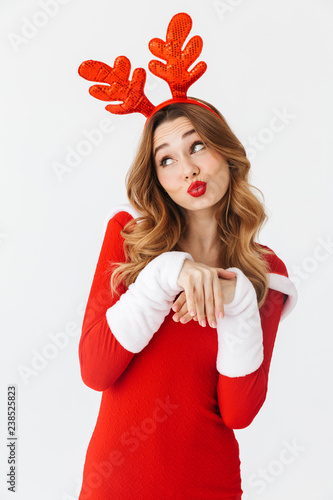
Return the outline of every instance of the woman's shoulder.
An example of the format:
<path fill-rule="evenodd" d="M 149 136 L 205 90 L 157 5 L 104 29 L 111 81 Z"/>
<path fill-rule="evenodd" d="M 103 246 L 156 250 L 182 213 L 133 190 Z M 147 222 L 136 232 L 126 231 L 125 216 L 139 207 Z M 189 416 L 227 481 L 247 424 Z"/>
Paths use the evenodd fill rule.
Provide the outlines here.
<path fill-rule="evenodd" d="M 285 298 L 281 315 L 281 320 L 285 318 L 293 310 L 296 305 L 298 297 L 298 293 L 295 285 L 293 281 L 289 276 L 286 266 L 280 257 L 270 248 L 264 245 L 259 245 L 262 251 L 260 256 L 268 262 L 269 268 L 268 277 L 269 275 L 269 288 L 281 292 L 285 295 Z"/>
<path fill-rule="evenodd" d="M 112 209 L 104 220 L 101 255 L 103 259 L 120 262 L 124 261 L 124 250 L 123 245 L 124 239 L 122 235 L 122 231 L 128 222 L 134 219 L 136 214 L 130 205 L 125 204 L 116 206 Z"/>
<path fill-rule="evenodd" d="M 116 220 L 121 223 L 121 222 L 126 221 L 125 223 L 127 223 L 130 219 L 140 217 L 140 215 L 138 211 L 129 203 L 125 203 L 114 206 L 107 215 L 106 220 L 105 218 L 106 225 L 112 220 Z"/>
<path fill-rule="evenodd" d="M 118 223 L 123 228 L 130 220 L 141 216 L 134 208 L 130 203 L 124 203 L 116 206 L 112 208 L 106 217 L 104 223 L 105 231 L 110 225 L 114 225 L 114 223 Z"/>
<path fill-rule="evenodd" d="M 261 250 L 261 258 L 265 260 L 268 263 L 269 267 L 269 272 L 272 273 L 281 275 L 288 276 L 287 268 L 285 264 L 281 258 L 269 247 L 268 246 L 257 243 Z"/>

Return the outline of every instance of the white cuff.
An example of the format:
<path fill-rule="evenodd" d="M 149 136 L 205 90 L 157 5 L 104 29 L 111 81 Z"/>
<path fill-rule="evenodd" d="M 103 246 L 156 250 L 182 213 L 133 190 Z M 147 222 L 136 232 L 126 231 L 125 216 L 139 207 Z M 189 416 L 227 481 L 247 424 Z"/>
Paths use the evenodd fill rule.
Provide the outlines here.
<path fill-rule="evenodd" d="M 297 302 L 298 296 L 297 290 L 295 284 L 291 281 L 289 277 L 282 275 L 274 273 L 269 273 L 269 288 L 279 291 L 287 295 L 287 298 L 283 305 L 280 321 L 286 318 L 294 308 Z"/>
<path fill-rule="evenodd" d="M 139 352 L 147 345 L 166 317 L 170 310 L 176 295 L 184 290 L 176 283 L 185 259 L 193 260 L 192 256 L 185 252 L 172 251 L 163 253 L 154 259 L 141 271 L 136 280 L 112 307 L 107 310 L 106 315 L 108 324 L 114 336 L 125 349 L 133 353 Z"/>
<path fill-rule="evenodd" d="M 218 348 L 217 363 L 217 368 L 218 372 L 229 377 L 240 377 L 251 373 L 258 369 L 263 360 L 263 336 L 260 315 L 257 302 L 257 298 L 255 290 L 251 282 L 240 269 L 232 267 L 226 270 L 233 271 L 237 274 L 237 282 L 234 297 L 231 303 L 224 305 L 224 309 L 225 315 L 223 319 L 217 319 Z"/>

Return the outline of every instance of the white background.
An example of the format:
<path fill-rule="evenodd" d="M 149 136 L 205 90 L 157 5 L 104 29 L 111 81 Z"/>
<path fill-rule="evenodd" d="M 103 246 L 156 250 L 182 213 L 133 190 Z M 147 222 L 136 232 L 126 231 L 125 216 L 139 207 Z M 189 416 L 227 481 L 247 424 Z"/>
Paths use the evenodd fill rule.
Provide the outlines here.
<path fill-rule="evenodd" d="M 208 63 L 207 73 L 190 89 L 189 95 L 206 99 L 218 107 L 247 149 L 252 165 L 252 183 L 263 191 L 269 219 L 259 238 L 283 259 L 299 291 L 298 307 L 280 325 L 272 361 L 267 401 L 250 427 L 236 432 L 241 451 L 244 500 L 332 500 L 332 401 L 331 396 L 332 367 L 332 245 L 332 164 L 331 160 L 332 114 L 332 22 L 333 6 L 331 0 L 228 0 L 219 2 L 192 0 L 145 1 L 67 0 L 21 1 L 2 0 L 0 10 L 1 48 L 0 110 L 1 166 L 0 206 L 1 306 L 1 373 L 0 498 L 22 500 L 76 500 L 87 446 L 96 421 L 101 394 L 86 387 L 81 380 L 77 353 L 82 317 L 104 233 L 104 221 L 113 206 L 127 201 L 124 183 L 145 119 L 142 115 L 114 116 L 103 109 L 106 104 L 91 97 L 88 92 L 89 83 L 78 76 L 77 67 L 86 59 L 100 60 L 112 65 L 116 56 L 126 54 L 134 67 L 147 67 L 151 57 L 147 44 L 152 37 L 164 38 L 169 19 L 178 12 L 187 11 L 194 21 L 191 35 L 200 34 L 205 42 L 201 59 Z M 6 406 L 8 385 L 16 384 L 18 393 L 17 494 L 7 492 Z M 76 166 L 67 164 L 69 152 L 80 150 L 80 143 L 107 118 L 111 130 L 102 134 L 102 141 L 76 157 Z M 168 84 L 150 76 L 146 93 L 154 104 L 170 98 Z M 276 112 L 286 117 L 277 121 L 279 132 L 271 128 Z M 57 347 L 54 338 L 63 338 L 63 348 Z M 67 170 L 59 176 L 59 164 Z"/>

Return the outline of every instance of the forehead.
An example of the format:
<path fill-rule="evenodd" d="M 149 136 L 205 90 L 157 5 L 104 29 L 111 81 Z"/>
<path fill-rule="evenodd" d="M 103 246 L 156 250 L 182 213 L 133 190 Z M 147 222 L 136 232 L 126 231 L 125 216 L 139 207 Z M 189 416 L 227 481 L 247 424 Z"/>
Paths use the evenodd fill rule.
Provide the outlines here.
<path fill-rule="evenodd" d="M 153 135 L 153 147 L 155 148 L 160 144 L 181 136 L 186 132 L 194 128 L 190 120 L 186 117 L 180 117 L 171 121 L 167 121 L 160 124 L 156 129 Z"/>

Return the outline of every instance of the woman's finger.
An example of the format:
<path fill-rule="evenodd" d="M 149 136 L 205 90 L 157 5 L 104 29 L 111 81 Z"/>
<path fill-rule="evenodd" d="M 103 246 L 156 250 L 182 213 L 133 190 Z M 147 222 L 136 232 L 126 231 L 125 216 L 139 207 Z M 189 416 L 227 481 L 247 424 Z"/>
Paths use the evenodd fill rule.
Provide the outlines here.
<path fill-rule="evenodd" d="M 189 313 L 192 317 L 197 315 L 199 323 L 203 326 L 205 326 L 205 319 L 204 296 L 203 284 L 204 276 L 209 272 L 211 272 L 211 268 L 203 264 L 193 262 L 188 259 L 185 259 L 183 266 L 177 280 L 177 284 L 184 289 L 186 297 Z"/>
<path fill-rule="evenodd" d="M 189 315 L 188 310 L 187 304 L 186 301 L 185 301 L 181 308 L 172 316 L 173 320 L 177 322 L 180 321 L 183 316 L 187 314 L 191 318 L 189 319 L 193 318 Z"/>
<path fill-rule="evenodd" d="M 183 324 L 185 324 L 192 320 L 193 319 L 189 314 L 188 312 L 180 318 L 180 322 Z"/>
<path fill-rule="evenodd" d="M 173 305 L 172 308 L 173 311 L 176 312 L 180 311 L 180 310 L 186 302 L 186 297 L 185 292 L 181 292 L 181 293 L 176 300 Z"/>
<path fill-rule="evenodd" d="M 198 317 L 194 316 L 193 317 L 189 314 L 187 306 L 187 304 L 186 300 L 184 304 L 179 311 L 172 316 L 172 319 L 178 323 L 179 322 L 184 324 L 187 323 L 193 319 L 193 320 L 198 321 Z"/>
<path fill-rule="evenodd" d="M 203 283 L 201 280 L 196 284 L 195 297 L 195 310 L 196 314 L 192 315 L 190 311 L 191 316 L 197 315 L 198 320 L 199 324 L 204 327 L 206 326 L 206 322 L 205 315 L 206 317 L 205 306 L 205 296 Z"/>
<path fill-rule="evenodd" d="M 226 279 L 231 279 L 237 276 L 237 275 L 235 272 L 226 270 L 222 268 L 216 268 L 217 272 L 219 277 Z"/>
<path fill-rule="evenodd" d="M 185 293 L 187 304 L 188 310 L 191 317 L 195 316 L 197 314 L 196 303 L 195 305 L 194 295 L 194 291 L 193 287 L 190 282 L 185 288 Z"/>
<path fill-rule="evenodd" d="M 217 275 L 215 279 L 214 277 L 213 279 L 213 283 L 211 279 L 207 279 L 205 282 L 205 287 L 204 291 L 205 295 L 205 310 L 207 317 L 208 324 L 213 328 L 216 328 L 217 324 L 216 325 L 215 306 L 215 301 L 216 299 L 214 293 L 214 289 L 213 284 L 215 280 L 216 279 L 218 279 Z"/>

